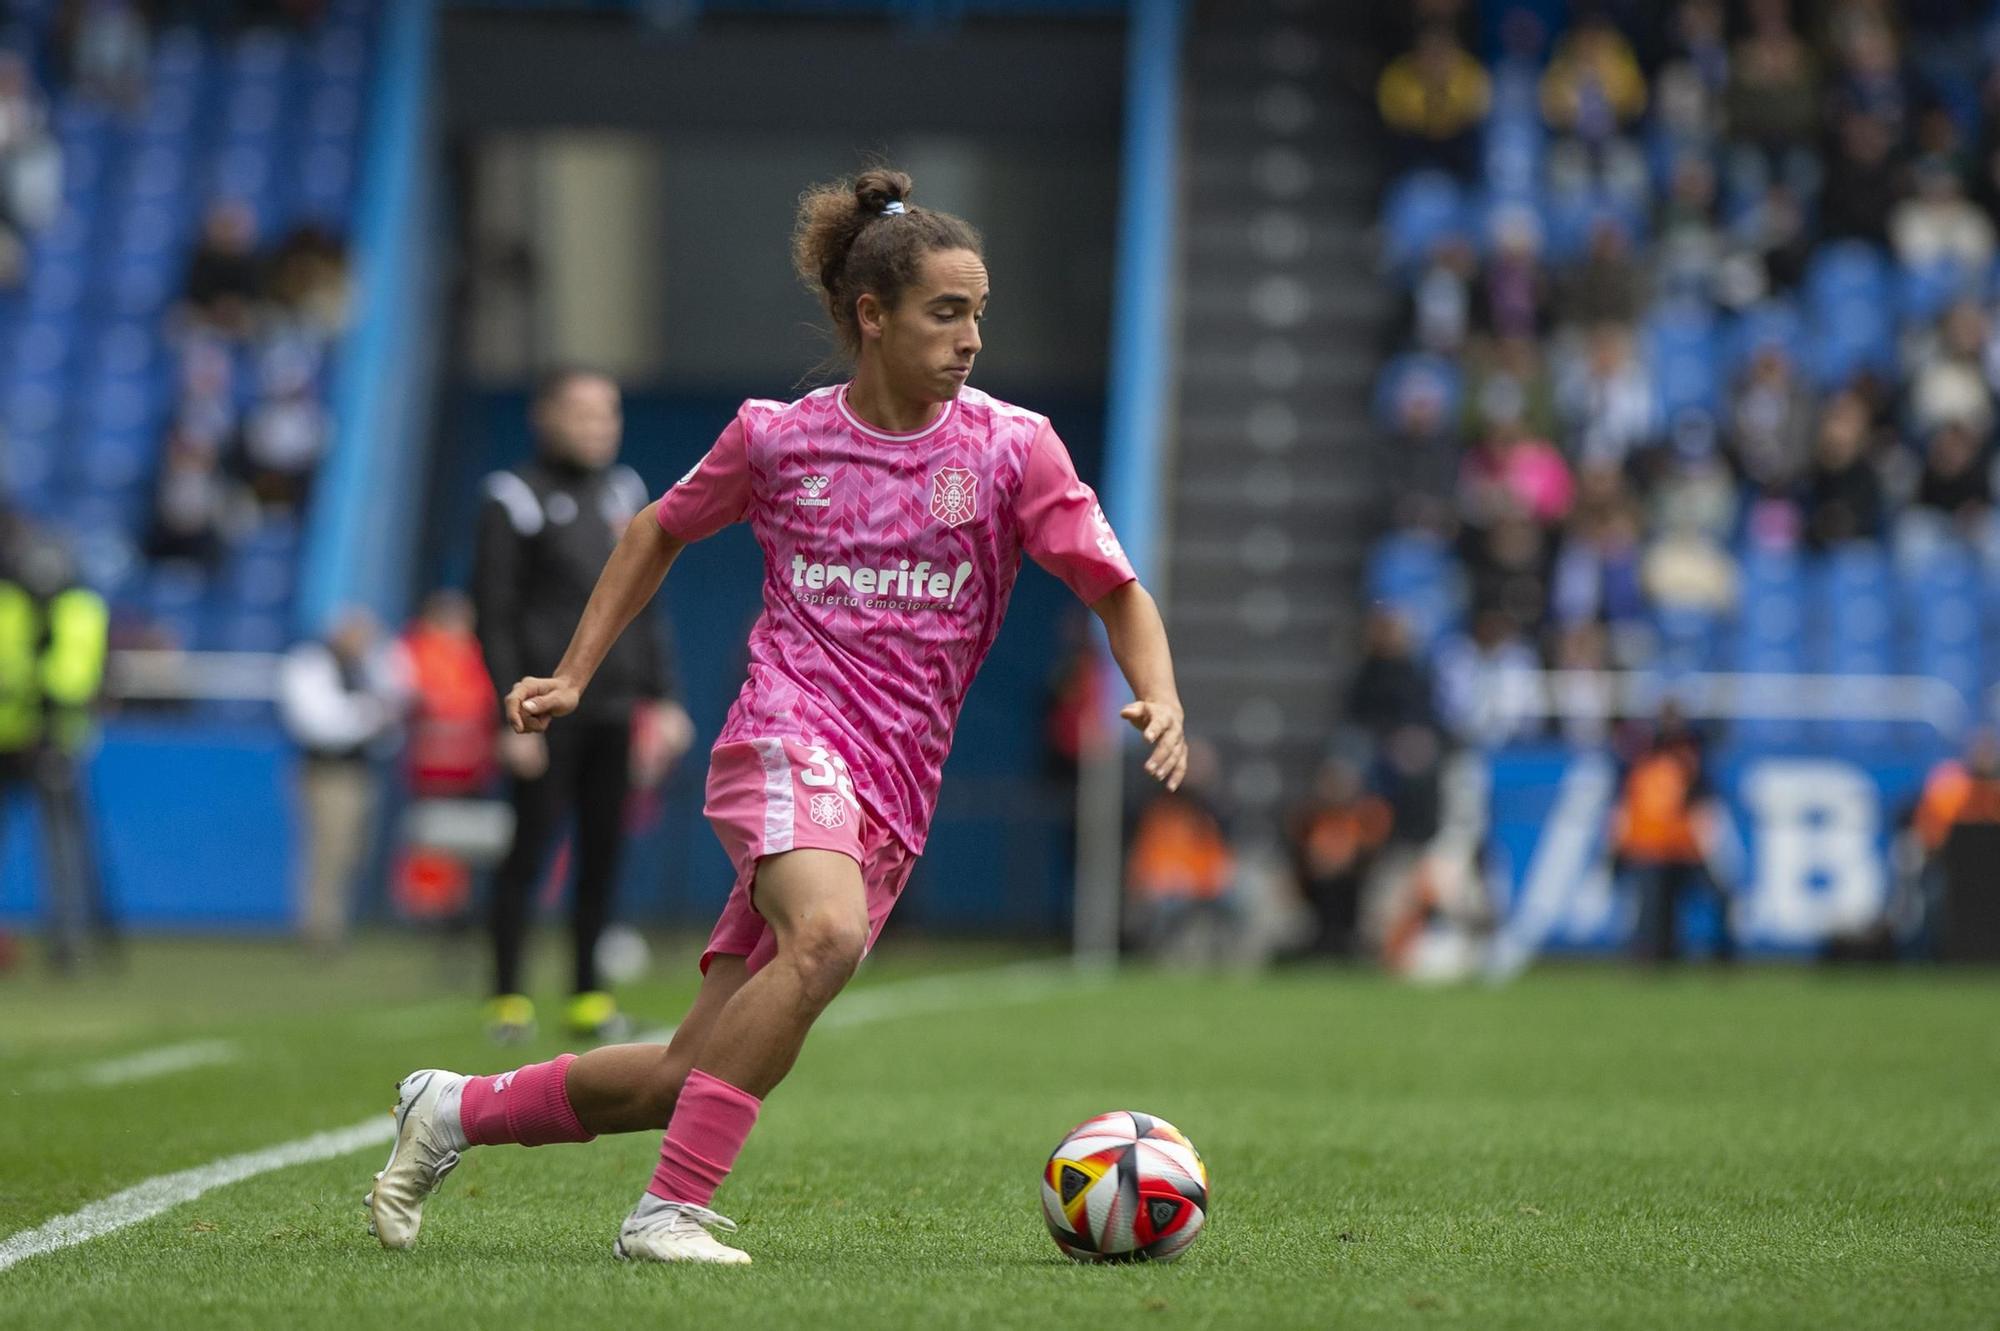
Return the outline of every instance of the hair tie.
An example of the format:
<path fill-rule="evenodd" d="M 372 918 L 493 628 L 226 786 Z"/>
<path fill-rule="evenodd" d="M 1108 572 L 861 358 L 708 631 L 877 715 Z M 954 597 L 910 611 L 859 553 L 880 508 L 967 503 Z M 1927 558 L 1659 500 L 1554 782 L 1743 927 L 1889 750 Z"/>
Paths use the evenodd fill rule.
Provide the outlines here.
<path fill-rule="evenodd" d="M 902 201 L 896 200 L 885 205 L 881 215 L 887 216 L 905 214 L 906 210 Z"/>

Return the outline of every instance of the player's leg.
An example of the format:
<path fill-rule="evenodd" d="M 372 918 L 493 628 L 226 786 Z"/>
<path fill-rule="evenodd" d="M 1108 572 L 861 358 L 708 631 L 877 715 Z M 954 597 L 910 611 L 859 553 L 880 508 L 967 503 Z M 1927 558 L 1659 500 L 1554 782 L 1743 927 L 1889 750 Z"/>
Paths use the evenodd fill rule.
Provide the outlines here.
<path fill-rule="evenodd" d="M 564 1021 L 571 1033 L 601 1039 L 616 1038 L 621 1023 L 614 998 L 600 987 L 596 963 L 596 946 L 609 920 L 623 840 L 625 807 L 630 788 L 630 730 L 623 722 L 584 727 L 580 756 L 575 768 L 576 876 L 572 899 L 573 993 Z"/>
<path fill-rule="evenodd" d="M 682 1088 L 662 1148 L 660 1164 L 640 1204 L 621 1229 L 614 1251 L 622 1258 L 742 1264 L 750 1257 L 717 1241 L 708 1230 L 734 1228 L 708 1206 L 754 1126 L 763 1098 L 788 1073 L 813 1022 L 852 977 L 875 931 L 860 865 L 846 853 L 800 849 L 760 860 L 754 879 L 754 904 L 770 928 L 776 951 L 723 1007 Z"/>
<path fill-rule="evenodd" d="M 589 1141 L 599 1134 L 663 1128 L 668 1122 L 683 1082 L 720 1013 L 749 976 L 742 957 L 713 957 L 693 1004 L 668 1045 L 611 1045 L 580 1056 L 571 1054 L 490 1076 L 467 1076 L 433 1068 L 412 1073 L 398 1086 L 397 1137 L 390 1159 L 365 1199 L 370 1215 L 369 1229 L 386 1247 L 405 1248 L 414 1243 L 421 1225 L 423 1205 L 471 1146 L 503 1144 L 535 1145 Z"/>
<path fill-rule="evenodd" d="M 628 1044 L 608 1046 L 586 1052 L 569 1065 L 566 1082 L 569 1101 L 580 1122 L 592 1133 L 602 1134 L 666 1129 L 681 1089 L 726 1004 L 750 977 L 744 956 L 713 956 L 694 1003 L 667 1045 Z"/>

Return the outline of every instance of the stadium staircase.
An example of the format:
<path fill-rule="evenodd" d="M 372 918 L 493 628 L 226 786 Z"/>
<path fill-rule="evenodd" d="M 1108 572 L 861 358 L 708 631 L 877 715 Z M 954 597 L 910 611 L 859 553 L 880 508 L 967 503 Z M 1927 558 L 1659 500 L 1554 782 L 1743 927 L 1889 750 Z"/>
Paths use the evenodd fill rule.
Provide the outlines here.
<path fill-rule="evenodd" d="M 1379 527 L 1380 466 L 1373 445 L 1368 402 L 1389 304 L 1374 269 L 1370 231 L 1378 185 L 1371 109 L 1339 67 L 1353 44 L 1342 29 L 1358 21 L 1345 4 L 1273 0 L 1212 0 L 1197 7 L 1186 48 L 1183 162 L 1182 307 L 1175 468 L 1164 495 L 1171 552 L 1166 597 L 1182 686 L 1195 731 L 1218 743 L 1234 803 L 1253 821 L 1280 813 L 1283 791 L 1300 791 L 1325 748 L 1338 689 L 1356 658 L 1364 558 Z"/>

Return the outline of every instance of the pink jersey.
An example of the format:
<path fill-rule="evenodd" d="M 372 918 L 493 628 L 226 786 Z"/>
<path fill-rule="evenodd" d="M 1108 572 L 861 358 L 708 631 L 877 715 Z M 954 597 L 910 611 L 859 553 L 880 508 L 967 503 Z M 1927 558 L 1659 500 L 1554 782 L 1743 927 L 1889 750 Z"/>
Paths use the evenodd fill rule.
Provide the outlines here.
<path fill-rule="evenodd" d="M 999 630 L 1024 550 L 1088 604 L 1135 577 L 1091 489 L 1078 478 L 1066 449 L 1045 418 L 967 388 L 924 430 L 896 435 L 865 424 L 846 406 L 844 386 L 820 389 L 793 403 L 747 400 L 706 456 L 663 496 L 656 513 L 663 530 L 683 541 L 697 541 L 740 519 L 749 521 L 765 556 L 764 609 L 751 633 L 749 674 L 716 744 L 776 736 L 813 739 L 845 759 L 859 797 L 912 851 L 921 852 L 962 701 Z"/>

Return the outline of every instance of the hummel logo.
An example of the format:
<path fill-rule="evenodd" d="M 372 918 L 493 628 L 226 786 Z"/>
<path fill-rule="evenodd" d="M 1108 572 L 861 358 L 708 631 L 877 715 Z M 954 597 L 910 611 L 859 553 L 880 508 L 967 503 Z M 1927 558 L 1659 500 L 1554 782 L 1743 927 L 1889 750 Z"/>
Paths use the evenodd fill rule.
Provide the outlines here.
<path fill-rule="evenodd" d="M 825 507 L 830 505 L 830 500 L 822 496 L 830 483 L 829 477 L 822 475 L 810 475 L 803 478 L 800 484 L 805 493 L 795 498 L 795 505 L 806 507 Z"/>

